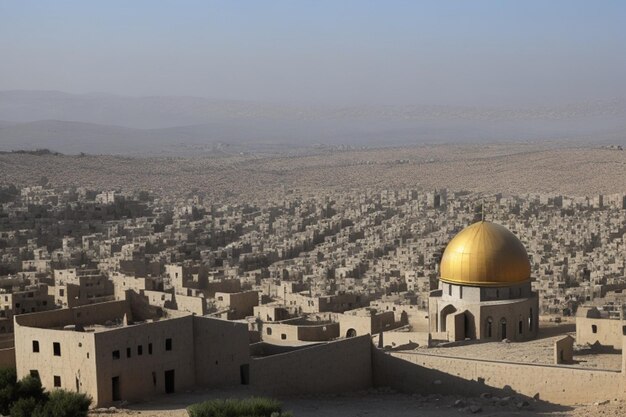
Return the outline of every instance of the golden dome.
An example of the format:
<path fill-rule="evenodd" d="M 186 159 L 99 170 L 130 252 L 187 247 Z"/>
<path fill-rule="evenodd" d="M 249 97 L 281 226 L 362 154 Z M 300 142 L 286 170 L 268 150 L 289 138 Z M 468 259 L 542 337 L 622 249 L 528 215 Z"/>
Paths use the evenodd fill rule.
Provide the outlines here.
<path fill-rule="evenodd" d="M 506 286 L 524 282 L 530 280 L 530 263 L 525 247 L 515 235 L 503 226 L 485 221 L 481 221 L 473 224 L 464 229 L 451 240 L 444 251 L 440 266 L 440 279 L 445 282 L 455 284 L 477 286 Z"/>

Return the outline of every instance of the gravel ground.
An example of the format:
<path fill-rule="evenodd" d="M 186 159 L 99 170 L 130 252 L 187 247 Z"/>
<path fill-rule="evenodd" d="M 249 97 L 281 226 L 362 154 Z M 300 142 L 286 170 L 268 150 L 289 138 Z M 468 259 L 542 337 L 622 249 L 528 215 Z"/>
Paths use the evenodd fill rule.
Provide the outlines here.
<path fill-rule="evenodd" d="M 493 416 L 573 416 L 577 417 L 614 416 L 622 416 L 626 414 L 626 402 L 615 402 L 604 404 L 593 404 L 574 407 L 563 407 L 537 402 L 525 403 L 515 397 L 505 398 L 466 398 L 458 396 L 443 396 L 435 395 L 427 396 L 400 394 L 386 389 L 373 390 L 365 392 L 342 395 L 305 396 L 282 398 L 286 410 L 292 411 L 295 417 L 385 417 L 389 416 L 406 417 L 437 417 L 470 415 Z M 211 398 L 245 397 L 252 393 L 244 389 L 236 391 L 199 391 L 162 397 L 152 402 L 130 405 L 126 408 L 115 409 L 110 412 L 91 412 L 91 417 L 104 417 L 109 416 L 128 417 L 187 417 L 185 406 Z"/>

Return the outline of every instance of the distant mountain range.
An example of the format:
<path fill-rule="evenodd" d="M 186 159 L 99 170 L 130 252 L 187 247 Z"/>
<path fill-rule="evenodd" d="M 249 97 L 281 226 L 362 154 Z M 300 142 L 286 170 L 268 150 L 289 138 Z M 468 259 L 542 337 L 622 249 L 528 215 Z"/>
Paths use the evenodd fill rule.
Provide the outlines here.
<path fill-rule="evenodd" d="M 237 101 L 215 100 L 193 97 L 130 97 L 101 94 L 76 95 L 52 91 L 0 91 L 0 151 L 23 149 L 47 148 L 64 153 L 129 154 L 163 155 L 176 154 L 251 152 L 271 152 L 324 145 L 384 146 L 431 142 L 569 140 L 624 143 L 626 138 L 626 100 L 581 103 L 551 108 L 497 109 L 445 106 L 373 106 L 347 107 L 293 106 Z"/>

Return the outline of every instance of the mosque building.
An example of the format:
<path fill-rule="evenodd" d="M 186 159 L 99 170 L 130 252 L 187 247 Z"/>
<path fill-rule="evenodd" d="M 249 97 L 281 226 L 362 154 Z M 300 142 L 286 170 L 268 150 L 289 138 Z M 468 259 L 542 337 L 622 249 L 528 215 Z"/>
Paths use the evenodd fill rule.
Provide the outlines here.
<path fill-rule="evenodd" d="M 457 234 L 448 244 L 441 258 L 439 288 L 431 292 L 429 298 L 429 325 L 433 338 L 454 341 L 469 339 L 522 341 L 536 338 L 538 328 L 538 295 L 531 290 L 530 263 L 525 247 L 513 233 L 503 226 L 485 221 L 480 221 L 467 227 Z"/>

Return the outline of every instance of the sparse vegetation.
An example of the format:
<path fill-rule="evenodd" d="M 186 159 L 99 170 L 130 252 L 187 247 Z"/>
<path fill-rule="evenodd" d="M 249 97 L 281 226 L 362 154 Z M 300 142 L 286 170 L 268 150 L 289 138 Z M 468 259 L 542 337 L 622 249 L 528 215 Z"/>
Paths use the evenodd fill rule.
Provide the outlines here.
<path fill-rule="evenodd" d="M 252 398 L 240 399 L 212 400 L 192 405 L 186 409 L 190 417 L 291 417 L 291 413 L 287 412 L 283 412 L 281 403 L 274 399 L 258 397 L 250 397 Z"/>
<path fill-rule="evenodd" d="M 15 417 L 86 417 L 92 400 L 84 394 L 71 392 L 63 390 L 56 390 L 51 393 L 47 393 L 43 390 L 40 380 L 34 377 L 28 376 L 18 381 L 15 369 L 9 368 L 0 369 L 0 414 Z"/>

